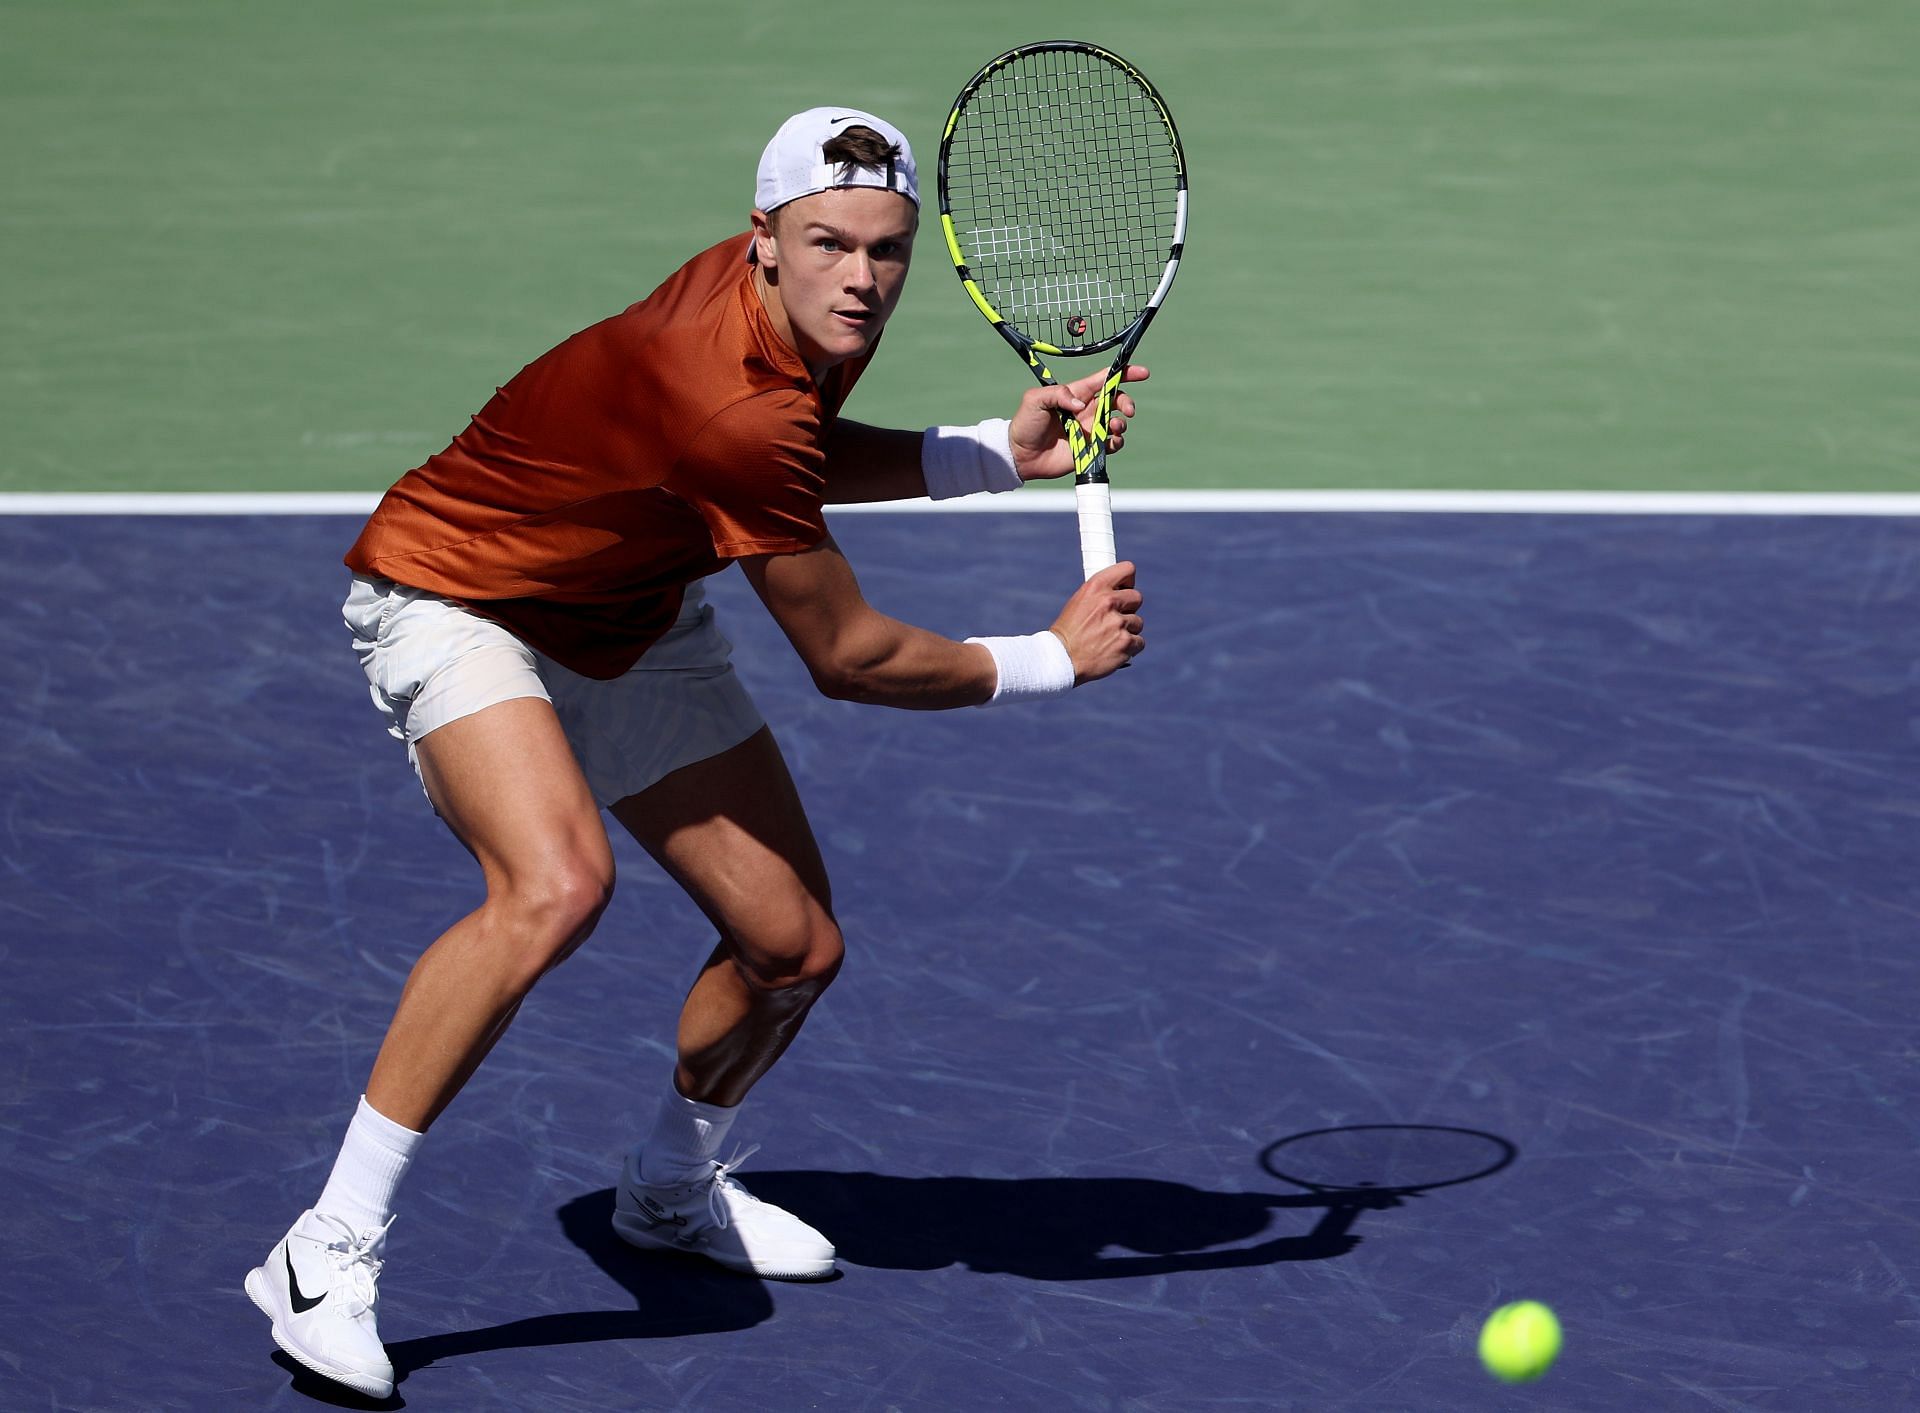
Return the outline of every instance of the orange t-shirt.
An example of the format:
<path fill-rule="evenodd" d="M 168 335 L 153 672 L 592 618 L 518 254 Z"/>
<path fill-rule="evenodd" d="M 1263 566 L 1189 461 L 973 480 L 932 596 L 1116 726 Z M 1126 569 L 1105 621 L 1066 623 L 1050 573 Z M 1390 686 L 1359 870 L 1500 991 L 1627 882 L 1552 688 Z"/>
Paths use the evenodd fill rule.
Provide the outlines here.
<path fill-rule="evenodd" d="M 677 617 L 685 585 L 741 556 L 802 551 L 824 538 L 825 435 L 868 359 L 841 364 L 817 387 L 800 356 L 778 336 L 752 285 L 743 234 L 697 255 L 644 300 L 564 341 L 511 379 L 450 446 L 390 488 L 345 559 L 351 569 L 456 599 L 578 673 L 605 680 L 624 673 Z"/>

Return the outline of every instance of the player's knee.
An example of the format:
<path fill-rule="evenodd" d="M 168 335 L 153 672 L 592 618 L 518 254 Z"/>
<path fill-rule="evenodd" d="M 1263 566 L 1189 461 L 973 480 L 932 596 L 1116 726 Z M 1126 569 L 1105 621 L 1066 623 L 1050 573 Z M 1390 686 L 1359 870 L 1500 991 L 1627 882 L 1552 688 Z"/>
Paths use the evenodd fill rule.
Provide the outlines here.
<path fill-rule="evenodd" d="M 752 987 L 763 992 L 792 992 L 818 995 L 836 976 L 844 959 L 844 938 L 835 920 L 822 907 L 807 906 L 746 934 L 733 937 L 736 962 Z"/>
<path fill-rule="evenodd" d="M 528 983 L 570 956 L 590 935 L 613 895 L 614 875 L 611 860 L 569 859 L 541 870 L 533 879 L 512 886 L 497 902 L 509 920 L 517 945 L 530 973 Z"/>
<path fill-rule="evenodd" d="M 614 871 L 609 859 L 603 863 L 598 861 L 573 861 L 549 874 L 541 901 L 549 942 L 556 948 L 555 963 L 570 954 L 590 935 L 612 898 L 614 887 Z"/>

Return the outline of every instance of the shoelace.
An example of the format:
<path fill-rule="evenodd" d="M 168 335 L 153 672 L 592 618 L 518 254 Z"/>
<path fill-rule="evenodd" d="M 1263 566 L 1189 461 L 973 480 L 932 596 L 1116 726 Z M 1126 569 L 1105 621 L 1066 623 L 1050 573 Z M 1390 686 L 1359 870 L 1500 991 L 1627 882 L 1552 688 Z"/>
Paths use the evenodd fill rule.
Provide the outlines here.
<path fill-rule="evenodd" d="M 754 1144 L 742 1150 L 737 1148 L 733 1155 L 725 1162 L 715 1161 L 713 1181 L 709 1189 L 709 1210 L 717 1229 L 724 1230 L 730 1225 L 730 1215 L 722 1197 L 724 1192 L 732 1191 L 749 1201 L 758 1201 L 748 1191 L 732 1181 L 731 1174 L 741 1168 L 752 1155 L 757 1152 L 760 1145 Z"/>
<path fill-rule="evenodd" d="M 339 1234 L 324 1246 L 336 1269 L 346 1273 L 352 1294 L 364 1309 L 372 1309 L 376 1299 L 375 1282 L 385 1262 L 374 1253 L 394 1221 L 393 1215 L 381 1227 L 356 1231 L 344 1221 L 326 1213 L 314 1212 L 314 1219 Z"/>

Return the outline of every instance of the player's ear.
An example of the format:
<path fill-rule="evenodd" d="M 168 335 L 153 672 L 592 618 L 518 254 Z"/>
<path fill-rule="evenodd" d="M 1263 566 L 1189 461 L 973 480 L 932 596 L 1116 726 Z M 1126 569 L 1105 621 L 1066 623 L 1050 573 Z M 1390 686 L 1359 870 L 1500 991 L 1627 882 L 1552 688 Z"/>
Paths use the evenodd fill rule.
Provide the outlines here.
<path fill-rule="evenodd" d="M 755 261 L 765 270 L 777 269 L 777 237 L 774 229 L 772 215 L 756 208 L 750 213 L 753 235 L 753 253 Z"/>

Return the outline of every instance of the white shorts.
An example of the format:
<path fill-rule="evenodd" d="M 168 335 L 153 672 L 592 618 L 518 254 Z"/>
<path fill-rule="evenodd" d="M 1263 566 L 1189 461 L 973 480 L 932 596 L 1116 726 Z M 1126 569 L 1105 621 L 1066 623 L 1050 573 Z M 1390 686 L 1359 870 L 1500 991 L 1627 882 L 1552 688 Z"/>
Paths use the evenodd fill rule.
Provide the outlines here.
<path fill-rule="evenodd" d="M 382 579 L 356 575 L 342 611 L 376 705 L 387 719 L 390 734 L 404 741 L 418 774 L 417 741 L 441 726 L 505 700 L 534 696 L 552 704 L 596 801 L 604 807 L 644 790 L 676 769 L 724 752 L 761 729 L 763 719 L 730 666 L 731 646 L 718 630 L 700 584 L 688 585 L 680 615 L 669 631 L 622 677 L 606 681 L 581 676 L 530 647 L 507 629 L 439 596 Z"/>

